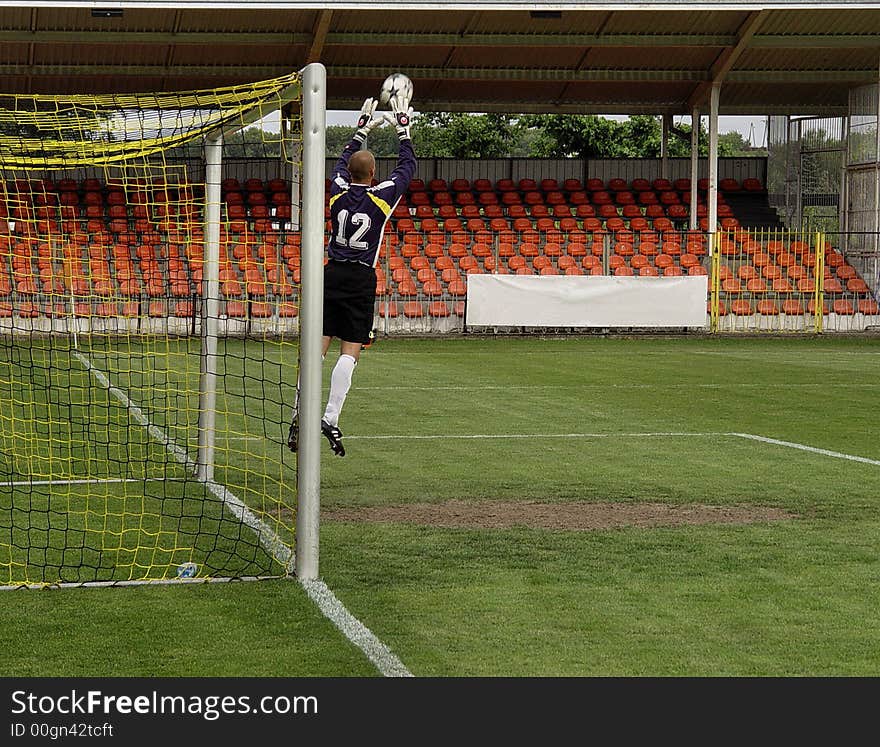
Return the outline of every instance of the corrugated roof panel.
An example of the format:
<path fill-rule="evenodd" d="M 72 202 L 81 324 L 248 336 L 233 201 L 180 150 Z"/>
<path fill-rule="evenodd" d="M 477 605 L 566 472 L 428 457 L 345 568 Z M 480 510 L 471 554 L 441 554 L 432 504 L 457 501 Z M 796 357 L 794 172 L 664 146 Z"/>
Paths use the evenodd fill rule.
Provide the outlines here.
<path fill-rule="evenodd" d="M 454 10 L 425 10 L 417 12 L 390 12 L 386 9 L 371 11 L 335 11 L 332 18 L 332 30 L 339 32 L 351 33 L 364 32 L 390 32 L 407 33 L 418 32 L 457 33 L 468 30 L 468 23 L 474 15 L 474 11 Z"/>
<path fill-rule="evenodd" d="M 799 84 L 795 83 L 782 86 L 749 83 L 747 84 L 729 83 L 722 88 L 720 113 L 760 114 L 785 113 L 818 114 L 835 108 L 842 113 L 846 110 L 848 103 L 848 93 L 845 87 L 834 85 Z"/>
<path fill-rule="evenodd" d="M 685 101 L 694 89 L 694 84 L 689 82 L 673 82 L 660 84 L 651 82 L 611 83 L 576 83 L 570 83 L 566 89 L 566 101 L 602 102 L 607 101 L 618 106 L 625 104 L 638 108 L 639 102 L 654 107 L 657 111 L 676 106 Z"/>
<path fill-rule="evenodd" d="M 411 49 L 398 47 L 371 47 L 372 55 L 367 48 L 361 48 L 346 46 L 329 46 L 324 49 L 321 62 L 328 67 L 343 65 L 347 66 L 368 64 L 376 62 L 376 55 L 381 54 L 381 62 L 379 66 L 387 66 L 390 73 L 390 68 L 410 68 L 416 64 L 420 67 L 436 67 L 442 69 L 451 49 L 447 47 L 426 47 L 421 50 L 416 60 L 413 55 Z"/>
<path fill-rule="evenodd" d="M 515 47 L 493 47 L 489 48 L 457 47 L 451 54 L 447 64 L 450 67 L 484 67 L 488 68 L 497 67 L 524 67 L 523 49 Z M 565 46 L 542 48 L 539 53 L 542 68 L 575 68 L 584 52 L 583 48 Z"/>
<path fill-rule="evenodd" d="M 797 68 L 803 70 L 852 70 L 871 69 L 876 77 L 880 58 L 880 46 L 876 49 L 840 49 L 817 47 L 797 50 L 798 62 Z M 746 50 L 739 59 L 734 69 L 739 70 L 791 70 L 792 50 L 782 49 L 768 49 L 761 48 Z"/>
<path fill-rule="evenodd" d="M 256 32 L 264 32 L 271 33 L 300 31 L 311 32 L 315 25 L 319 11 L 315 10 L 293 10 L 285 11 L 260 8 L 257 13 L 253 10 L 231 10 L 218 14 L 216 10 L 188 10 L 180 11 L 179 31 L 183 32 L 216 31 L 228 33 L 239 31 L 247 33 Z"/>
<path fill-rule="evenodd" d="M 528 11 L 505 12 L 482 11 L 468 23 L 468 30 L 475 33 L 508 33 L 527 34 L 531 33 L 548 34 L 595 34 L 601 29 L 608 13 L 600 10 L 586 10 L 582 11 L 564 11 L 560 18 L 532 18 Z"/>
<path fill-rule="evenodd" d="M 614 12 L 603 29 L 604 33 L 632 34 L 712 34 L 735 33 L 749 15 L 743 11 L 705 11 L 685 13 L 677 11 L 656 11 L 631 10 Z"/>
<path fill-rule="evenodd" d="M 85 7 L 73 8 L 58 7 L 50 9 L 38 9 L 37 28 L 41 30 L 74 31 L 163 31 L 172 30 L 175 15 L 173 11 L 157 12 L 157 9 L 137 8 L 125 8 L 122 17 L 98 18 L 92 17 L 90 8 Z"/>
<path fill-rule="evenodd" d="M 31 18 L 32 10 L 25 8 L 2 8 L 0 11 L 0 28 L 7 30 L 30 29 L 31 25 Z M 37 10 L 37 18 L 39 19 L 40 10 Z"/>
<path fill-rule="evenodd" d="M 808 12 L 793 10 L 779 10 L 769 13 L 759 30 L 759 34 L 781 34 L 785 35 L 798 34 L 880 34 L 880 16 L 877 11 L 852 8 L 843 10 L 831 10 L 815 9 Z"/>
<path fill-rule="evenodd" d="M 30 46 L 28 43 L 9 42 L 0 44 L 0 63 L 5 64 L 24 64 L 28 63 Z"/>
<path fill-rule="evenodd" d="M 0 7 L 0 64 L 5 64 L 3 87 L 9 90 L 145 90 L 152 87 L 201 88 L 280 75 L 303 66 L 313 45 L 328 68 L 328 100 L 356 108 L 387 69 L 412 69 L 421 96 L 458 108 L 477 105 L 513 111 L 522 104 L 568 110 L 611 111 L 680 110 L 759 5 L 729 2 L 723 11 L 709 4 L 680 3 L 681 10 L 645 10 L 660 4 L 609 2 L 602 11 L 591 5 L 566 3 L 560 18 L 533 18 L 527 11 L 548 5 L 523 1 L 514 10 L 487 10 L 485 5 L 457 3 L 397 11 L 397 0 L 346 9 L 335 3 L 329 15 L 308 2 L 283 4 L 266 0 L 232 8 L 221 0 L 211 6 L 171 8 L 126 0 L 122 18 L 92 18 L 89 7 Z M 722 95 L 722 108 L 803 111 L 806 106 L 836 105 L 849 87 L 877 78 L 880 9 L 793 10 L 789 7 L 764 11 L 762 24 L 746 51 L 734 64 Z M 797 84 L 797 70 L 813 77 L 814 84 Z M 782 71 L 774 81 L 761 76 L 765 70 Z M 327 38 L 311 40 L 315 29 L 327 30 Z M 472 68 L 480 74 L 462 75 L 459 71 Z M 566 83 L 566 77 L 583 77 L 580 82 Z M 28 33 L 35 17 L 35 34 Z"/>
<path fill-rule="evenodd" d="M 306 51 L 304 47 L 293 45 L 252 45 L 240 50 L 233 50 L 222 47 L 213 49 L 210 57 L 206 58 L 204 45 L 174 45 L 173 63 L 177 65 L 221 65 L 244 66 L 250 65 L 276 66 L 280 69 L 278 75 L 301 67 L 301 60 Z"/>
<path fill-rule="evenodd" d="M 165 65 L 168 51 L 166 46 L 140 44 L 118 45 L 39 44 L 34 44 L 34 65 L 70 65 L 85 66 L 90 65 L 105 66 L 116 65 L 120 66 L 133 65 Z"/>
<path fill-rule="evenodd" d="M 718 48 L 672 47 L 594 47 L 590 51 L 586 61 L 587 66 L 596 68 L 649 69 L 708 70 L 718 55 Z"/>

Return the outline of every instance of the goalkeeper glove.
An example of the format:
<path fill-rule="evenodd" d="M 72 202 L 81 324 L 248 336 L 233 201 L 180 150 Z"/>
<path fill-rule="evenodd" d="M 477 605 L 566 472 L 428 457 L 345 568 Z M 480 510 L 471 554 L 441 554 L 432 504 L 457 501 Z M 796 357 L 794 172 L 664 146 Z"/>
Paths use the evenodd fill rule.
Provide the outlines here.
<path fill-rule="evenodd" d="M 354 138 L 363 144 L 372 129 L 383 121 L 381 117 L 374 118 L 373 116 L 378 105 L 378 101 L 374 98 L 367 98 L 362 107 L 357 124 L 357 129 Z"/>
<path fill-rule="evenodd" d="M 413 111 L 409 104 L 409 100 L 395 95 L 390 98 L 391 114 L 386 113 L 384 116 L 385 120 L 395 127 L 399 140 L 411 139 L 410 130 L 411 118 Z"/>

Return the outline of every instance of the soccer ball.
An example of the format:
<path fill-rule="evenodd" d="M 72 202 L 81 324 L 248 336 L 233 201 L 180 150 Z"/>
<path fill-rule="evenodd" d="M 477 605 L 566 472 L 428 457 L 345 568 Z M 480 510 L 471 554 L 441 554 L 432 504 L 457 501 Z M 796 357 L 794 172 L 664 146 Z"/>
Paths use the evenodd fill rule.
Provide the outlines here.
<path fill-rule="evenodd" d="M 380 89 L 379 98 L 380 104 L 386 105 L 392 96 L 397 94 L 402 93 L 407 100 L 411 99 L 413 91 L 413 84 L 409 77 L 402 73 L 396 72 L 388 76 L 382 84 Z"/>
<path fill-rule="evenodd" d="M 197 575 L 198 567 L 196 563 L 189 561 L 191 562 L 185 562 L 179 565 L 177 569 L 177 578 L 193 578 Z"/>

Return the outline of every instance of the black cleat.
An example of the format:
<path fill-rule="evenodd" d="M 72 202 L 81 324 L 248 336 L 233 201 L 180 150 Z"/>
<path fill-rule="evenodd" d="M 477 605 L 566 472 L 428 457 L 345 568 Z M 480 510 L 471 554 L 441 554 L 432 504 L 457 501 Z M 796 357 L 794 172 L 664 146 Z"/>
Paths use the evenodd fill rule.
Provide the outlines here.
<path fill-rule="evenodd" d="M 293 452 L 298 452 L 298 436 L 299 432 L 298 423 L 298 412 L 294 412 L 287 438 L 287 447 Z"/>
<path fill-rule="evenodd" d="M 342 434 L 338 427 L 333 426 L 326 421 L 322 419 L 321 426 L 322 433 L 327 438 L 334 453 L 340 457 L 345 456 L 345 450 L 342 441 Z"/>

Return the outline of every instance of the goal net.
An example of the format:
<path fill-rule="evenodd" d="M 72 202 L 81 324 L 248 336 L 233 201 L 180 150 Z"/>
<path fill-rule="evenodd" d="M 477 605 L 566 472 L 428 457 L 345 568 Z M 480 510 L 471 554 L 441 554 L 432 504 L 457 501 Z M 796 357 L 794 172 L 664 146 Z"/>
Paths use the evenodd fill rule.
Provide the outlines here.
<path fill-rule="evenodd" d="M 301 93 L 299 74 L 247 85 L 189 92 L 94 96 L 8 95 L 0 101 L 0 587 L 273 577 L 290 574 L 296 494 L 295 458 L 284 445 L 297 374 Z"/>

